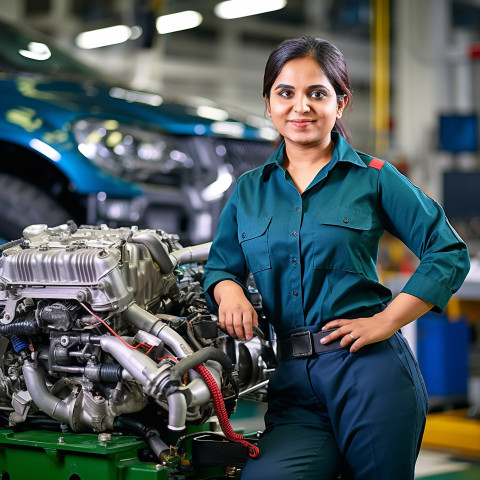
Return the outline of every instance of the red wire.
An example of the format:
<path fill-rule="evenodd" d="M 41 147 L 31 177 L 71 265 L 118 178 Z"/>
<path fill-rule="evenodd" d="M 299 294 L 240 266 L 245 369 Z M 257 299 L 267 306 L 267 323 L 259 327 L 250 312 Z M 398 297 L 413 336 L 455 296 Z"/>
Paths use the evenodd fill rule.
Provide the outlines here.
<path fill-rule="evenodd" d="M 160 358 L 157 358 L 158 361 L 160 361 L 167 358 L 172 360 L 176 363 L 180 362 L 174 357 L 167 355 Z"/>
<path fill-rule="evenodd" d="M 216 382 L 211 374 L 205 366 L 201 364 L 194 368 L 203 378 L 210 391 L 214 408 L 222 430 L 226 438 L 230 440 L 241 444 L 248 448 L 249 452 L 249 456 L 253 458 L 258 456 L 259 452 L 258 447 L 245 440 L 244 436 L 235 432 L 230 423 L 221 392 Z M 83 303 L 79 302 L 86 310 L 98 320 L 117 338 L 128 347 L 132 349 L 137 349 L 141 346 L 149 347 L 148 354 L 153 347 L 147 344 L 141 343 L 134 347 L 125 342 L 111 327 L 98 316 L 94 313 Z M 178 363 L 178 360 L 170 356 L 166 356 L 162 358 L 170 358 Z"/>
<path fill-rule="evenodd" d="M 140 343 L 135 346 L 133 346 L 124 341 L 109 325 L 98 316 L 89 309 L 86 305 L 81 302 L 79 302 L 82 306 L 86 310 L 105 326 L 109 331 L 125 345 L 129 348 L 135 350 L 142 346 L 148 348 L 148 351 L 146 352 L 147 356 L 150 352 L 150 351 L 155 347 L 144 343 Z"/>
<path fill-rule="evenodd" d="M 226 438 L 232 441 L 240 443 L 248 448 L 250 457 L 254 458 L 258 456 L 259 450 L 257 446 L 245 440 L 244 436 L 235 432 L 230 423 L 221 392 L 217 384 L 212 375 L 204 365 L 198 365 L 193 369 L 203 377 L 206 384 L 210 391 L 214 408 L 222 430 Z"/>

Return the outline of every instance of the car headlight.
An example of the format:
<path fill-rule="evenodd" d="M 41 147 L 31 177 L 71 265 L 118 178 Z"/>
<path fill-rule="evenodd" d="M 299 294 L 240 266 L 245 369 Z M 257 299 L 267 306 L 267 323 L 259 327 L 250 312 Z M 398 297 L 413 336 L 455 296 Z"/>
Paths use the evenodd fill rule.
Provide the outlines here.
<path fill-rule="evenodd" d="M 92 119 L 80 119 L 73 124 L 73 132 L 80 152 L 101 168 L 109 173 L 129 180 L 144 181 L 153 176 L 178 174 L 187 169 L 191 169 L 194 165 L 192 158 L 179 146 L 166 136 L 156 132 L 146 131 L 135 126 L 123 125 L 115 120 Z"/>

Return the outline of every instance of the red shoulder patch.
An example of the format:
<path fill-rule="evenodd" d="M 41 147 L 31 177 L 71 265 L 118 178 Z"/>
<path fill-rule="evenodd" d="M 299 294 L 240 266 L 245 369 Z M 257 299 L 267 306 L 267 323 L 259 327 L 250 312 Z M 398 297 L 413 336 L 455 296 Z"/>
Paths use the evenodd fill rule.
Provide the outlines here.
<path fill-rule="evenodd" d="M 377 159 L 378 158 L 373 158 L 370 162 L 368 166 L 376 169 L 381 170 L 385 163 L 385 161 Z"/>

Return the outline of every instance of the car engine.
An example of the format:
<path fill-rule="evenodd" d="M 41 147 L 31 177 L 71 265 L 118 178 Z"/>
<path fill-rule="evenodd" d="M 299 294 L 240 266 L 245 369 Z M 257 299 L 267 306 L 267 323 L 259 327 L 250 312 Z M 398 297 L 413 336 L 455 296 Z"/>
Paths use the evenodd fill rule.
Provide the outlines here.
<path fill-rule="evenodd" d="M 157 230 L 84 226 L 79 228 L 72 222 L 60 226 L 34 225 L 25 228 L 21 239 L 0 246 L 0 418 L 4 426 L 16 429 L 59 428 L 63 431 L 99 433 L 133 432 L 144 437 L 156 462 L 171 445 L 163 438 L 164 432 L 181 432 L 189 425 L 202 425 L 216 415 L 227 440 L 243 441 L 225 423 L 235 410 L 238 397 L 244 394 L 263 401 L 269 373 L 275 365 L 275 356 L 271 344 L 258 327 L 253 341 L 243 343 L 233 339 L 219 328 L 216 317 L 208 307 L 200 282 L 211 243 L 183 248 L 176 235 Z"/>

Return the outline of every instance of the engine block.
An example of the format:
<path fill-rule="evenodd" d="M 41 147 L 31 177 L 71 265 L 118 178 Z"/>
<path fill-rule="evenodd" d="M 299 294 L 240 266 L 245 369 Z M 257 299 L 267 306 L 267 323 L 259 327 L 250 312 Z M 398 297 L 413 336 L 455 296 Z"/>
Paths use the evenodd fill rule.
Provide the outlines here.
<path fill-rule="evenodd" d="M 9 428 L 56 428 L 78 432 L 143 432 L 157 462 L 168 445 L 161 439 L 164 431 L 182 431 L 188 424 L 203 424 L 215 413 L 212 401 L 212 389 L 218 389 L 224 399 L 228 415 L 234 411 L 238 396 L 244 392 L 262 399 L 274 356 L 271 346 L 258 329 L 256 338 L 244 344 L 234 340 L 219 328 L 216 317 L 209 308 L 199 283 L 210 246 L 206 244 L 182 248 L 176 235 L 157 230 L 139 230 L 135 228 L 80 227 L 70 222 L 59 226 L 34 225 L 26 228 L 22 239 L 0 246 L 0 420 Z M 155 420 L 145 425 L 145 418 Z"/>

